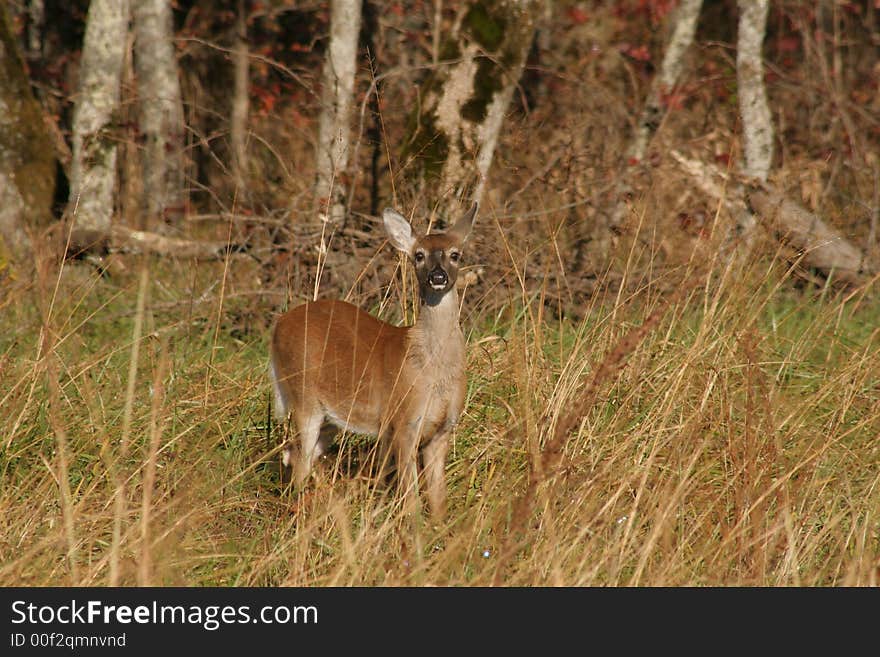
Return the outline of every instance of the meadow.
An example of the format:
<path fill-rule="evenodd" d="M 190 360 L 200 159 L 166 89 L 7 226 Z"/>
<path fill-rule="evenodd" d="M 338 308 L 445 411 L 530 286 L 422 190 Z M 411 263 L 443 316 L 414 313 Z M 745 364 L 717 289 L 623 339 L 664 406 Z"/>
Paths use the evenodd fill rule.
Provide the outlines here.
<path fill-rule="evenodd" d="M 523 282 L 528 253 L 511 248 L 504 273 L 482 272 L 462 294 L 469 377 L 467 404 L 448 459 L 449 509 L 445 522 L 409 521 L 390 487 L 374 475 L 372 441 L 341 435 L 303 492 L 281 484 L 279 460 L 282 430 L 270 417 L 266 343 L 272 318 L 302 292 L 260 278 L 257 266 L 237 253 L 215 262 L 118 255 L 107 272 L 85 261 L 36 262 L 34 276 L 8 276 L 0 300 L 0 585 L 207 585 L 800 586 L 878 585 L 880 564 L 880 308 L 870 289 L 852 292 L 802 283 L 785 257 L 694 257 L 679 270 L 638 277 L 625 268 L 621 285 L 601 285 L 572 312 L 555 305 L 549 289 Z M 351 293 L 352 300 L 391 321 L 404 321 L 411 313 L 407 279 L 396 274 L 372 294 Z M 489 240 L 504 240 L 497 220 L 478 227 Z M 390 247 L 376 246 L 375 259 L 393 261 Z M 466 261 L 477 272 L 481 254 L 473 253 Z"/>

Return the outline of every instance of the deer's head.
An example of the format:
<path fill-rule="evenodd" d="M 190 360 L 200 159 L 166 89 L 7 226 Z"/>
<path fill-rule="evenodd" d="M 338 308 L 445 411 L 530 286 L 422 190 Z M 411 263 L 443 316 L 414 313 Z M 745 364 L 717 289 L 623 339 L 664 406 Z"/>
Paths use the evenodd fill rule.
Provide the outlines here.
<path fill-rule="evenodd" d="M 392 244 L 409 257 L 414 266 L 418 282 L 421 302 L 429 306 L 436 306 L 455 285 L 461 260 L 463 247 L 471 231 L 479 204 L 475 203 L 448 231 L 441 233 L 429 233 L 420 237 L 414 236 L 410 225 L 406 218 L 394 209 L 388 208 L 383 211 L 383 219 L 386 231 Z"/>

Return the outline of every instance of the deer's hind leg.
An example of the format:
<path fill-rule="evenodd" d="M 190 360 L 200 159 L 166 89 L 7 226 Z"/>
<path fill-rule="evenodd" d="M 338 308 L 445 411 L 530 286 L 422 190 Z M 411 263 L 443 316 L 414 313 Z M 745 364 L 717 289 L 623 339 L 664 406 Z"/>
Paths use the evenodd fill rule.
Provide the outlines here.
<path fill-rule="evenodd" d="M 324 445 L 320 439 L 321 429 L 324 419 L 323 411 L 318 408 L 307 410 L 301 409 L 293 413 L 299 436 L 298 445 L 296 440 L 288 440 L 282 454 L 282 462 L 286 469 L 291 468 L 293 472 L 295 485 L 300 489 L 308 477 L 316 460 L 323 454 Z"/>

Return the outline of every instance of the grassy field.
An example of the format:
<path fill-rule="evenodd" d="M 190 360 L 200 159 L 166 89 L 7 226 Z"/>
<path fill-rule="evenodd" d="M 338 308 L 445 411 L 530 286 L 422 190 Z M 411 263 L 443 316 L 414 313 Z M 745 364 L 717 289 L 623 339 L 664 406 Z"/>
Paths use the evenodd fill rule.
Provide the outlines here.
<path fill-rule="evenodd" d="M 109 277 L 82 263 L 40 264 L 33 281 L 6 281 L 0 306 L 0 585 L 153 585 L 877 585 L 880 573 L 880 307 L 873 298 L 796 286 L 784 262 L 758 261 L 747 267 L 719 263 L 679 278 L 689 284 L 634 284 L 584 300 L 578 317 L 558 315 L 538 292 L 515 291 L 502 298 L 484 281 L 466 292 L 462 320 L 468 342 L 469 399 L 448 460 L 450 508 L 445 524 L 408 523 L 393 493 L 370 475 L 370 441 L 344 435 L 301 496 L 281 486 L 278 462 L 280 430 L 269 426 L 266 341 L 272 316 L 285 303 L 285 290 L 263 287 L 243 261 L 200 263 L 130 257 Z M 383 316 L 395 319 L 401 295 L 393 290 Z"/>

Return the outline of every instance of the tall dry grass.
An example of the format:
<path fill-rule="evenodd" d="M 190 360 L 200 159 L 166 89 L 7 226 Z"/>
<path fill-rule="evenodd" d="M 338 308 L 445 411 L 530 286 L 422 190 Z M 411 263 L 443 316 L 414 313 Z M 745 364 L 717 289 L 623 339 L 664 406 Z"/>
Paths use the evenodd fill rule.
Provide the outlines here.
<path fill-rule="evenodd" d="M 528 253 L 507 247 L 507 288 L 486 280 L 465 293 L 469 383 L 467 405 L 449 457 L 450 512 L 440 526 L 408 523 L 394 494 L 371 475 L 369 440 L 343 435 L 302 495 L 281 486 L 278 463 L 280 427 L 269 428 L 265 341 L 269 317 L 281 298 L 256 284 L 245 260 L 220 264 L 149 260 L 109 279 L 80 264 L 40 264 L 34 284 L 8 288 L 0 321 L 0 584 L 57 585 L 153 584 L 168 585 L 876 585 L 880 576 L 880 354 L 877 302 L 867 296 L 798 289 L 782 260 L 693 259 L 690 271 L 659 274 L 585 299 L 576 319 L 555 312 L 546 292 L 516 285 Z M 255 313 L 267 321 L 247 330 L 239 322 Z M 502 239 L 501 225 L 488 219 L 482 229 Z"/>

